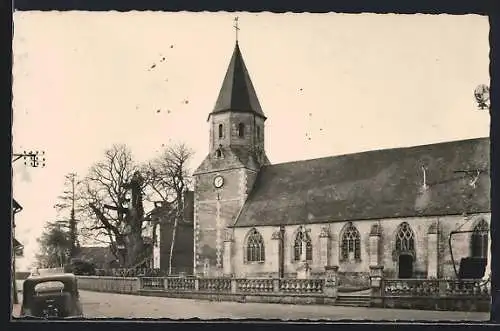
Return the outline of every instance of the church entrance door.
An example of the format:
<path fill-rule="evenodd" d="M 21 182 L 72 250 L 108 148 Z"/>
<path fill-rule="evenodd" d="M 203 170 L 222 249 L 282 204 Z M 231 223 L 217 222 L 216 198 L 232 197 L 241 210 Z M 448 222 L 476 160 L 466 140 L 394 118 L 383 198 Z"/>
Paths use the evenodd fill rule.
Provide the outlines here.
<path fill-rule="evenodd" d="M 398 278 L 403 279 L 407 278 L 411 278 L 413 275 L 413 256 L 408 254 L 400 254 L 399 257 L 399 269 Z"/>

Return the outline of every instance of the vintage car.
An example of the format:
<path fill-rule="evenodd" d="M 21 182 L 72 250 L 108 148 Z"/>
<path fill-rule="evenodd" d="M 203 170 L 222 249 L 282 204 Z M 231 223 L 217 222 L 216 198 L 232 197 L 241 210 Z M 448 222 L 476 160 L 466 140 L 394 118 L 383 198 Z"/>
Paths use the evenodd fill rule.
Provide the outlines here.
<path fill-rule="evenodd" d="M 24 281 L 23 288 L 23 296 L 20 317 L 53 318 L 79 318 L 83 317 L 83 313 L 78 290 L 76 277 L 72 274 L 52 274 L 41 276 L 30 276 Z"/>

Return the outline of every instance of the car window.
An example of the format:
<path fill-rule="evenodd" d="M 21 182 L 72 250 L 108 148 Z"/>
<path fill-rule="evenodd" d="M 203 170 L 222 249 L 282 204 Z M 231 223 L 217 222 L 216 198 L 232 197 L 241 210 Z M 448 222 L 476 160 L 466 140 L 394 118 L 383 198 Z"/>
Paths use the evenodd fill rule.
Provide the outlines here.
<path fill-rule="evenodd" d="M 60 281 L 45 281 L 47 282 L 38 283 L 35 287 L 35 292 L 58 291 L 60 291 L 64 289 L 64 283 Z"/>

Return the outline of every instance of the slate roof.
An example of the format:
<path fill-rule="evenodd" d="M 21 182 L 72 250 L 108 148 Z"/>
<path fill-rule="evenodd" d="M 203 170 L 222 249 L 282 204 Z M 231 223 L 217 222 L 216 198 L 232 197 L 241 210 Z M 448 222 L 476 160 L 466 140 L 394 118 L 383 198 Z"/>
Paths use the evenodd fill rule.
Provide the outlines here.
<path fill-rule="evenodd" d="M 323 158 L 264 166 L 257 177 L 255 185 L 234 225 L 236 227 L 314 223 L 338 221 L 420 216 L 455 215 L 465 213 L 490 212 L 490 194 L 489 161 L 490 146 L 489 138 L 473 139 L 402 148 L 380 150 Z M 459 170 L 482 170 L 474 187 L 470 185 L 472 177 Z M 423 190 L 423 174 L 422 165 L 425 165 L 427 189 Z"/>
<path fill-rule="evenodd" d="M 219 95 L 213 110 L 210 114 L 213 114 L 226 111 L 237 111 L 252 112 L 264 118 L 265 116 L 260 105 L 258 98 L 242 56 L 238 43 L 236 43 Z"/>

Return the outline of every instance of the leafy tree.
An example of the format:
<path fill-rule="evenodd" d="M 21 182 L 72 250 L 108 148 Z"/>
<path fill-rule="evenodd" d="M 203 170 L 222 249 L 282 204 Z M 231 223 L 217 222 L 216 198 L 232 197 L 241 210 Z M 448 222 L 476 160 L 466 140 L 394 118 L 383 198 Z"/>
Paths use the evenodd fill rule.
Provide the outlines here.
<path fill-rule="evenodd" d="M 69 233 L 61 223 L 56 221 L 57 222 L 51 222 L 46 225 L 42 234 L 37 240 L 41 251 L 36 256 L 39 266 L 47 268 L 52 268 L 64 266 L 69 261 L 70 253 L 69 255 L 72 245 L 71 238 Z"/>

